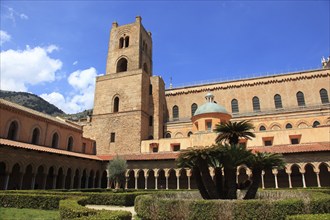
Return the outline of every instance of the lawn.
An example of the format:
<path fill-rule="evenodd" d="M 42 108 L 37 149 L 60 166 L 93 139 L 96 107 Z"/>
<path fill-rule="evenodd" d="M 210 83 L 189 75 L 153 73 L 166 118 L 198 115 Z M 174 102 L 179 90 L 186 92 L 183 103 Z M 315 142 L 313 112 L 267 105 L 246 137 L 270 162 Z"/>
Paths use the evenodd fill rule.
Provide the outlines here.
<path fill-rule="evenodd" d="M 0 219 L 2 220 L 21 219 L 38 220 L 36 219 L 43 220 L 45 219 L 50 220 L 59 220 L 60 218 L 59 210 L 54 210 L 56 211 L 50 210 L 28 209 L 24 208 L 23 209 L 13 208 L 12 208 L 0 208 Z"/>

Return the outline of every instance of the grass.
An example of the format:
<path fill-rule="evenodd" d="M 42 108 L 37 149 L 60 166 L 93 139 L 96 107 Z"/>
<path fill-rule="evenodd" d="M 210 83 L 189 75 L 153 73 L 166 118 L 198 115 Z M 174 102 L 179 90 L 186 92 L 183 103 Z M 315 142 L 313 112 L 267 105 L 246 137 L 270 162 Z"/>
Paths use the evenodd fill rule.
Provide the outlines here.
<path fill-rule="evenodd" d="M 60 215 L 58 210 L 54 211 L 48 210 L 30 209 L 22 208 L 24 209 L 12 208 L 0 208 L 0 219 L 3 220 L 8 220 L 17 219 L 17 220 L 21 219 L 38 220 L 58 220 L 60 219 Z"/>

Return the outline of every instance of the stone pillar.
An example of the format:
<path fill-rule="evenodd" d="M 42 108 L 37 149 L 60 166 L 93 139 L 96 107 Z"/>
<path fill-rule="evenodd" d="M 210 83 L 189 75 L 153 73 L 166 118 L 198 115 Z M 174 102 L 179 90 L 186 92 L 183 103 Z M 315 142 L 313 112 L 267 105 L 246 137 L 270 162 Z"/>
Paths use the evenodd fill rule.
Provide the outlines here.
<path fill-rule="evenodd" d="M 10 177 L 10 173 L 5 173 L 4 184 L 4 190 L 7 190 L 8 188 L 9 181 Z"/>
<path fill-rule="evenodd" d="M 125 189 L 128 189 L 128 186 L 129 176 L 125 176 Z"/>
<path fill-rule="evenodd" d="M 134 175 L 135 179 L 135 189 L 138 189 L 138 175 Z"/>
<path fill-rule="evenodd" d="M 168 177 L 170 176 L 166 175 L 165 174 L 166 184 L 166 190 L 168 190 Z"/>
<path fill-rule="evenodd" d="M 99 188 L 101 188 L 102 176 L 103 175 L 99 175 L 98 182 L 96 187 Z"/>
<path fill-rule="evenodd" d="M 41 175 L 42 177 L 42 182 L 41 189 L 45 189 L 46 187 L 47 178 L 47 174 L 43 174 Z"/>
<path fill-rule="evenodd" d="M 180 188 L 180 179 L 179 181 L 180 175 L 180 170 L 178 169 L 175 170 L 177 182 L 177 190 L 181 189 Z"/>
<path fill-rule="evenodd" d="M 261 176 L 262 185 L 262 189 L 265 189 L 264 180 L 265 171 L 262 171 Z"/>
<path fill-rule="evenodd" d="M 53 180 L 52 184 L 51 189 L 55 189 L 56 187 L 57 179 L 57 175 L 54 174 L 53 176 Z"/>
<path fill-rule="evenodd" d="M 277 178 L 278 170 L 276 169 L 272 169 L 272 172 L 274 176 L 275 186 L 276 189 L 278 189 L 278 182 Z"/>
<path fill-rule="evenodd" d="M 158 175 L 155 174 L 155 188 L 157 191 L 158 187 Z"/>
<path fill-rule="evenodd" d="M 145 190 L 148 188 L 147 183 L 148 178 L 148 174 L 145 172 L 144 171 L 145 183 Z"/>
<path fill-rule="evenodd" d="M 88 187 L 89 183 L 89 177 L 90 176 L 86 175 L 85 183 L 85 187 L 86 189 L 90 187 Z"/>
<path fill-rule="evenodd" d="M 305 172 L 301 172 L 302 178 L 303 188 L 306 188 L 305 176 L 304 175 Z"/>
<path fill-rule="evenodd" d="M 74 185 L 74 179 L 75 175 L 72 175 L 71 178 L 70 184 L 69 188 L 72 189 L 73 189 Z"/>
<path fill-rule="evenodd" d="M 34 190 L 35 188 L 35 182 L 36 174 L 32 173 L 31 180 L 31 185 L 30 189 Z"/>
<path fill-rule="evenodd" d="M 62 176 L 61 189 L 65 189 L 66 181 L 66 175 L 63 174 Z"/>
<path fill-rule="evenodd" d="M 191 190 L 190 177 L 191 179 L 191 170 L 189 169 L 188 168 L 186 174 L 187 172 L 187 178 L 188 182 L 187 180 L 188 184 L 188 190 Z"/>
<path fill-rule="evenodd" d="M 289 188 L 292 188 L 291 176 L 291 172 L 287 172 L 288 176 L 289 186 Z"/>
<path fill-rule="evenodd" d="M 82 176 L 79 175 L 78 178 L 78 187 L 76 188 L 81 189 L 81 184 Z"/>
<path fill-rule="evenodd" d="M 318 187 L 321 187 L 319 175 L 319 172 L 316 172 L 317 182 Z"/>
<path fill-rule="evenodd" d="M 24 173 L 22 172 L 19 173 L 18 184 L 18 189 L 21 190 L 22 188 Z"/>

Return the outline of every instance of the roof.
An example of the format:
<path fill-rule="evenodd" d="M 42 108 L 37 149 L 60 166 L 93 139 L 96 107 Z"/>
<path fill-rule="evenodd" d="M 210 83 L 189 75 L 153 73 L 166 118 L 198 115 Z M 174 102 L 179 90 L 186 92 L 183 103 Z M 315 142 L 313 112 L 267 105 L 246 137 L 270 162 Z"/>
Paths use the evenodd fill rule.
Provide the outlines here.
<path fill-rule="evenodd" d="M 2 145 L 15 148 L 19 148 L 24 149 L 31 150 L 48 153 L 63 155 L 68 156 L 76 157 L 86 159 L 99 160 L 101 161 L 102 159 L 95 155 L 91 155 L 80 153 L 74 152 L 58 149 L 48 147 L 44 146 L 40 146 L 26 143 L 16 141 L 0 138 L 0 145 Z"/>
<path fill-rule="evenodd" d="M 293 153 L 312 152 L 330 151 L 330 142 L 319 142 L 317 143 L 308 143 L 304 144 L 288 145 L 277 145 L 269 147 L 263 146 L 259 147 L 255 147 L 249 148 L 254 152 L 258 151 L 261 152 L 280 153 L 286 154 Z"/>
<path fill-rule="evenodd" d="M 215 103 L 214 102 L 214 95 L 213 97 L 212 93 L 208 93 L 205 97 L 205 98 L 207 102 L 204 104 L 198 107 L 194 114 L 194 116 L 207 113 L 223 113 L 228 114 L 228 113 L 224 107 Z"/>
<path fill-rule="evenodd" d="M 132 154 L 120 155 L 120 157 L 126 160 L 131 161 L 150 160 L 166 160 L 175 159 L 178 157 L 179 153 L 180 152 L 162 152 L 160 153 L 148 153 Z M 115 155 L 99 155 L 97 156 L 103 160 L 111 160 L 117 156 Z"/>

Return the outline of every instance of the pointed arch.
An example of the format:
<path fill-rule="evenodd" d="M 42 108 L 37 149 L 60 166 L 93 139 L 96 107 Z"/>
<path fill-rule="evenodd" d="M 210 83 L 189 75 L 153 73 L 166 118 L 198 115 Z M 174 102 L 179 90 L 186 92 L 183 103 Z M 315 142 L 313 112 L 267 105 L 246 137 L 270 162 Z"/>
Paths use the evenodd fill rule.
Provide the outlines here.
<path fill-rule="evenodd" d="M 51 145 L 52 148 L 58 148 L 59 142 L 59 136 L 57 132 L 54 132 L 52 136 L 52 140 Z"/>
<path fill-rule="evenodd" d="M 19 125 L 17 120 L 14 120 L 10 123 L 7 134 L 7 139 L 13 140 L 17 140 L 18 138 Z"/>
<path fill-rule="evenodd" d="M 117 73 L 122 72 L 123 72 L 127 71 L 128 67 L 128 62 L 126 58 L 122 57 L 122 58 L 118 60 L 117 65 L 116 73 L 117 71 Z"/>
<path fill-rule="evenodd" d="M 73 150 L 74 140 L 72 136 L 71 135 L 68 139 L 67 148 L 68 151 L 72 151 Z"/>
<path fill-rule="evenodd" d="M 32 144 L 37 145 L 39 144 L 40 134 L 40 129 L 37 127 L 35 127 L 32 132 L 31 143 Z"/>
<path fill-rule="evenodd" d="M 120 100 L 118 96 L 117 95 L 114 99 L 113 104 L 113 111 L 114 113 L 119 112 L 119 106 Z"/>
<path fill-rule="evenodd" d="M 323 104 L 327 104 L 329 103 L 329 99 L 327 90 L 323 88 L 319 91 L 320 95 L 321 103 Z"/>

